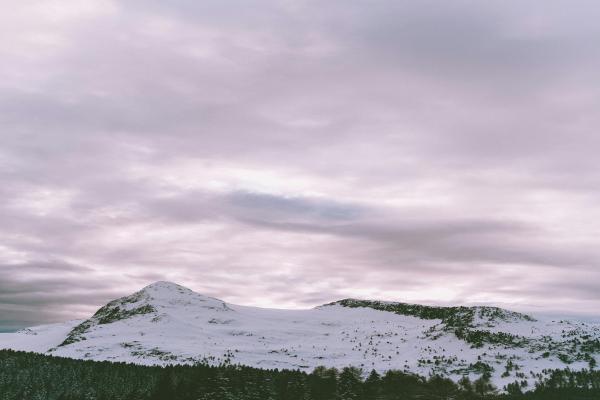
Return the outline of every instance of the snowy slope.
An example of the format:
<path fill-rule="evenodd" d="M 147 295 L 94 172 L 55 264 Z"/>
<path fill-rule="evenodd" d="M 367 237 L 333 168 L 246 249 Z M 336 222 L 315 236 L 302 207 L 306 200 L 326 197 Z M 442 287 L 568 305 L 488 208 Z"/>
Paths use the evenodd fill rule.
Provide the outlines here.
<path fill-rule="evenodd" d="M 309 370 L 319 365 L 342 367 L 351 365 L 370 370 L 400 369 L 424 375 L 435 373 L 448 376 L 456 380 L 465 374 L 474 378 L 486 370 L 490 371 L 497 386 L 501 387 L 516 380 L 533 382 L 536 374 L 547 368 L 588 368 L 591 358 L 600 360 L 600 325 L 568 320 L 560 321 L 533 317 L 492 307 L 460 307 L 446 308 L 348 299 L 309 310 L 280 310 L 231 305 L 169 282 L 157 282 L 132 295 L 115 300 L 100 309 L 89 319 L 26 329 L 15 333 L 0 333 L 0 347 L 40 352 L 73 358 L 122 361 L 145 364 L 192 363 L 196 362 L 244 364 L 262 368 L 280 368 Z"/>

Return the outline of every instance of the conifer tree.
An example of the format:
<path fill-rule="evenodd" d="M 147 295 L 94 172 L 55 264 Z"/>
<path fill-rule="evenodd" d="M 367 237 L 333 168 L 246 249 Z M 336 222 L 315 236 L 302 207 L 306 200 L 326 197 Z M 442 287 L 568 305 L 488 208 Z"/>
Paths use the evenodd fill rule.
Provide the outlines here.
<path fill-rule="evenodd" d="M 365 400 L 377 400 L 381 399 L 381 376 L 374 368 L 366 379 L 363 385 L 363 396 Z"/>
<path fill-rule="evenodd" d="M 312 400 L 329 400 L 336 399 L 337 391 L 337 387 L 338 371 L 334 368 L 328 368 L 320 366 L 314 369 L 314 370 L 309 376 L 309 389 Z"/>
<path fill-rule="evenodd" d="M 494 393 L 497 390 L 491 382 L 491 375 L 487 372 L 483 374 L 482 373 L 481 377 L 476 380 L 473 384 L 474 389 L 475 393 L 481 397 L 485 397 L 486 395 Z"/>
<path fill-rule="evenodd" d="M 362 398 L 362 380 L 361 378 L 362 372 L 360 369 L 353 367 L 345 367 L 342 371 L 339 376 L 338 391 L 338 399 L 343 400 L 357 400 Z"/>

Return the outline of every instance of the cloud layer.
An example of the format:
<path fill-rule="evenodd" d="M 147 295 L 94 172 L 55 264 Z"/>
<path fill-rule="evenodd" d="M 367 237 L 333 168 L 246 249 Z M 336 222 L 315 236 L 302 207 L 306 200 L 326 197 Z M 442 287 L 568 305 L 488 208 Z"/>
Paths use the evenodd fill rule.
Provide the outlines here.
<path fill-rule="evenodd" d="M 0 20 L 0 330 L 85 316 L 106 301 L 162 278 L 232 302 L 279 307 L 306 307 L 348 296 L 439 303 L 492 303 L 520 309 L 590 313 L 600 307 L 599 193 L 600 181 L 600 76 L 600 7 L 590 0 L 574 7 L 569 2 L 363 1 L 294 2 L 144 1 L 56 1 L 12 3 Z"/>

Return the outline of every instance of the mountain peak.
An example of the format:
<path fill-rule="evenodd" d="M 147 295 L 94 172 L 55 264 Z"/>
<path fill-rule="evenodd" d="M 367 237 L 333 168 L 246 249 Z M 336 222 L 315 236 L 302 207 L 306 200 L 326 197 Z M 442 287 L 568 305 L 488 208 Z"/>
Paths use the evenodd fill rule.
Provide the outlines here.
<path fill-rule="evenodd" d="M 183 286 L 171 281 L 161 280 L 159 280 L 148 285 L 144 288 L 161 287 L 172 288 L 176 288 L 183 287 Z"/>
<path fill-rule="evenodd" d="M 232 311 L 223 301 L 202 295 L 175 283 L 166 281 L 157 281 L 130 295 L 113 300 L 97 310 L 93 316 L 74 327 L 67 337 L 58 347 L 66 346 L 86 339 L 85 335 L 94 333 L 100 326 L 117 323 L 138 324 L 143 324 L 149 322 L 156 323 L 164 319 L 185 318 L 191 314 L 197 313 L 201 310 Z"/>
<path fill-rule="evenodd" d="M 160 292 L 164 291 L 169 292 L 192 292 L 192 290 L 180 285 L 173 282 L 167 281 L 157 281 L 144 287 L 141 291 L 144 292 Z"/>
<path fill-rule="evenodd" d="M 184 302 L 185 304 L 192 302 L 224 304 L 222 300 L 218 299 L 198 293 L 188 288 L 170 281 L 157 281 L 145 287 L 131 296 L 144 298 L 148 301 L 161 303 L 164 305 L 168 303 L 172 305 L 178 303 Z"/>

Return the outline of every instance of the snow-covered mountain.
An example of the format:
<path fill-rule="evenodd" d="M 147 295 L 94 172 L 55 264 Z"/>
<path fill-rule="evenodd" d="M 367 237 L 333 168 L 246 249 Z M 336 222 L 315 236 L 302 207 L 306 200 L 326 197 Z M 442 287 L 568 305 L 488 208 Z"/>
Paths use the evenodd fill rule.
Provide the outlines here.
<path fill-rule="evenodd" d="M 436 373 L 457 379 L 468 374 L 473 378 L 487 371 L 499 388 L 515 380 L 532 382 L 546 369 L 564 368 L 579 369 L 592 367 L 600 356 L 600 325 L 571 320 L 555 320 L 527 315 L 492 307 L 435 307 L 386 302 L 347 299 L 308 310 L 291 310 L 269 309 L 231 305 L 217 299 L 201 295 L 174 283 L 157 282 L 131 295 L 110 302 L 88 319 L 28 328 L 15 333 L 0 333 L 0 347 L 83 359 L 125 361 L 143 364 L 193 363 L 197 362 L 242 364 L 262 368 L 299 369 L 308 371 L 319 365 L 338 367 L 357 366 L 366 371 L 396 369 L 427 375 Z"/>

